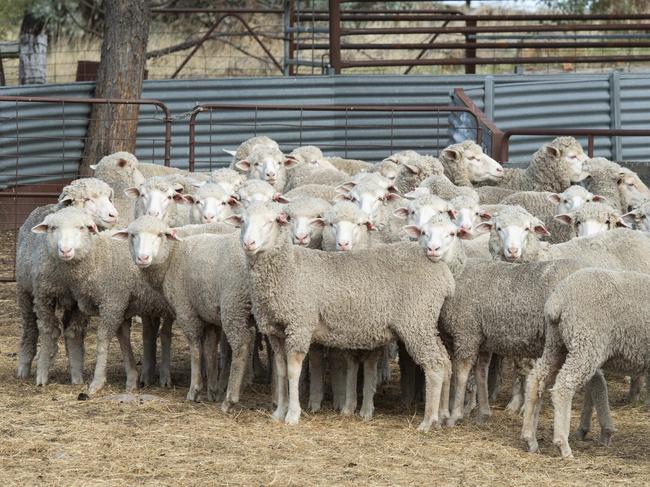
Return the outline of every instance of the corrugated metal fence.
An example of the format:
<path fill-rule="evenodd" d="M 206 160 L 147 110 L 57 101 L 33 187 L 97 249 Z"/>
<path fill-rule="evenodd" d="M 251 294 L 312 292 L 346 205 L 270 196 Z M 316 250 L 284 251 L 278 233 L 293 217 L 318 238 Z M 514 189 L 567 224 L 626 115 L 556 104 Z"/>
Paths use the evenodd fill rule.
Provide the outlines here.
<path fill-rule="evenodd" d="M 519 76 L 338 76 L 146 81 L 142 97 L 164 101 L 174 116 L 172 131 L 172 166 L 187 167 L 189 151 L 188 140 L 188 117 L 194 105 L 209 103 L 231 103 L 308 105 L 380 104 L 393 105 L 450 104 L 450 93 L 457 87 L 463 88 L 501 130 L 516 127 L 599 127 L 648 128 L 650 123 L 650 75 L 614 73 L 610 75 Z M 197 170 L 203 170 L 228 162 L 229 158 L 219 148 L 234 148 L 244 139 L 256 133 L 265 133 L 277 139 L 285 149 L 326 140 L 328 154 L 341 154 L 375 160 L 385 157 L 390 151 L 413 146 L 432 152 L 453 141 L 453 134 L 447 133 L 447 123 L 426 115 L 398 114 L 388 121 L 386 113 L 368 114 L 357 120 L 322 114 L 308 118 L 313 127 L 306 138 L 300 138 L 302 120 L 295 112 L 275 113 L 270 121 L 248 110 L 230 113 L 201 126 L 197 132 Z M 2 102 L 0 109 L 0 189 L 16 179 L 10 174 L 18 155 L 33 177 L 51 172 L 42 169 L 58 162 L 61 166 L 60 177 L 74 176 L 74 164 L 60 164 L 61 157 L 68 161 L 80 157 L 90 108 L 80 106 L 20 105 Z M 162 162 L 160 114 L 149 108 L 142 108 L 136 156 L 145 161 Z M 3 88 L 0 95 L 71 97 L 91 97 L 93 89 L 92 83 Z M 616 159 L 645 160 L 648 141 L 641 139 L 619 141 L 597 140 L 596 153 Z M 364 145 L 356 148 L 340 129 L 344 124 L 357 125 L 381 121 L 385 127 L 364 132 Z M 512 139 L 512 161 L 524 160 L 543 142 L 539 138 L 519 139 Z M 352 138 L 360 131 L 347 133 Z M 28 137 L 21 141 L 18 136 Z"/>

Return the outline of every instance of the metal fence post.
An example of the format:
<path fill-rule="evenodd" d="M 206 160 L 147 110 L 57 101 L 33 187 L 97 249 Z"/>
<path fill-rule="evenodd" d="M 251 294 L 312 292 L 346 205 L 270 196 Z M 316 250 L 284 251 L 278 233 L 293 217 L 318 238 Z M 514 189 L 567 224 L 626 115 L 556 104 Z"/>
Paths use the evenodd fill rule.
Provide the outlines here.
<path fill-rule="evenodd" d="M 465 52 L 465 57 L 469 60 L 475 59 L 477 55 L 477 51 L 475 46 L 476 42 L 476 32 L 470 32 L 465 34 L 465 40 L 467 44 Z M 465 64 L 465 74 L 476 74 L 476 63 Z M 477 25 L 477 20 L 473 19 L 466 19 L 465 23 L 467 28 L 476 27 Z"/>
<path fill-rule="evenodd" d="M 615 70 L 610 73 L 609 81 L 610 99 L 610 128 L 615 129 L 621 129 L 621 107 L 620 76 L 620 71 Z M 611 137 L 612 149 L 612 160 L 619 161 L 623 160 L 621 138 L 616 136 Z"/>
<path fill-rule="evenodd" d="M 340 0 L 329 0 L 329 12 L 330 16 L 329 21 L 329 50 L 330 64 L 335 74 L 341 74 L 341 19 Z"/>

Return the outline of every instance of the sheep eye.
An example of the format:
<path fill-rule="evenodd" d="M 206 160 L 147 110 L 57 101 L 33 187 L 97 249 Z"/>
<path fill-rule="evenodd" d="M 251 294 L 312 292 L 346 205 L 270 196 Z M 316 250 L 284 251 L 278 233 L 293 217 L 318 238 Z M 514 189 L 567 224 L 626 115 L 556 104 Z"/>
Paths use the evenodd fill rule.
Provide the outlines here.
<path fill-rule="evenodd" d="M 453 236 L 452 237 L 456 235 L 456 233 L 455 232 L 451 232 L 450 234 L 449 232 L 449 236 Z"/>
<path fill-rule="evenodd" d="M 563 202 L 566 204 L 568 204 L 568 199 L 564 199 Z"/>
<path fill-rule="evenodd" d="M 530 227 L 528 227 L 524 230 L 528 232 L 529 230 L 530 232 Z"/>
<path fill-rule="evenodd" d="M 610 224 L 610 220 L 606 220 L 605 223 L 605 224 L 609 225 Z"/>
<path fill-rule="evenodd" d="M 167 197 L 168 200 L 171 200 L 172 198 L 171 194 L 170 196 Z"/>
<path fill-rule="evenodd" d="M 639 218 L 644 219 L 646 219 L 646 215 L 644 214 Z"/>
<path fill-rule="evenodd" d="M 83 230 L 82 231 L 87 228 L 85 226 L 81 226 L 80 225 L 79 230 Z"/>

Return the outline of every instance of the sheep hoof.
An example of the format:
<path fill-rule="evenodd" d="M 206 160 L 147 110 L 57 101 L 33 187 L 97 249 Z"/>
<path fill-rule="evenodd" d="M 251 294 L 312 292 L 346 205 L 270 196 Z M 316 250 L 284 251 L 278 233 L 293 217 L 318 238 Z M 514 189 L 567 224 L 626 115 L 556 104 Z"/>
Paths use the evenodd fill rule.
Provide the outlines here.
<path fill-rule="evenodd" d="M 456 419 L 449 417 L 444 420 L 443 425 L 446 427 L 451 428 L 455 426 L 457 421 Z"/>
<path fill-rule="evenodd" d="M 343 416 L 350 416 L 354 415 L 354 409 L 350 408 L 348 408 L 347 406 L 342 408 L 340 414 Z"/>
<path fill-rule="evenodd" d="M 360 416 L 363 420 L 368 421 L 372 419 L 374 411 L 374 408 L 364 408 L 362 407 L 359 413 Z"/>
<path fill-rule="evenodd" d="M 440 422 L 438 421 L 427 421 L 423 420 L 421 424 L 418 426 L 417 431 L 420 432 L 425 433 L 430 431 L 431 427 L 435 429 L 439 429 L 440 427 Z"/>
<path fill-rule="evenodd" d="M 490 414 L 482 413 L 484 414 L 480 414 L 476 417 L 475 422 L 480 425 L 486 424 L 488 421 L 490 417 Z"/>
<path fill-rule="evenodd" d="M 200 391 L 201 390 L 190 387 L 187 394 L 186 399 L 187 401 L 198 402 L 199 402 L 199 395 Z"/>
<path fill-rule="evenodd" d="M 604 446 L 607 447 L 611 446 L 612 439 L 613 433 L 615 431 L 609 430 L 602 430 L 601 433 L 599 440 L 599 443 Z"/>
<path fill-rule="evenodd" d="M 209 402 L 215 402 L 219 401 L 219 397 L 220 395 L 218 391 L 212 389 L 208 389 L 206 393 L 206 400 Z"/>
<path fill-rule="evenodd" d="M 505 409 L 507 411 L 510 413 L 515 414 L 520 414 L 523 405 L 521 400 L 518 398 L 513 398 L 508 404 Z"/>
<path fill-rule="evenodd" d="M 71 374 L 71 384 L 76 385 L 80 385 L 84 383 L 83 374 L 81 373 L 74 373 L 76 374 Z"/>
<path fill-rule="evenodd" d="M 46 372 L 41 371 L 37 370 L 36 377 L 36 385 L 39 386 L 43 386 L 47 385 L 48 381 L 48 373 Z"/>
<path fill-rule="evenodd" d="M 88 390 L 88 394 L 92 396 L 93 395 L 100 391 L 104 386 L 104 381 L 99 381 L 93 380 L 90 385 Z"/>
<path fill-rule="evenodd" d="M 229 413 L 232 409 L 235 403 L 229 400 L 224 400 L 222 403 L 221 407 L 221 411 L 224 413 Z"/>
<path fill-rule="evenodd" d="M 573 458 L 572 451 L 570 447 L 566 441 L 560 440 L 554 441 L 554 443 L 559 449 L 561 455 L 563 459 Z"/>
<path fill-rule="evenodd" d="M 528 438 L 525 437 L 523 438 L 526 443 L 528 452 L 531 453 L 538 453 L 539 451 L 539 446 L 536 438 L 532 438 L 528 437 Z"/>
<path fill-rule="evenodd" d="M 160 387 L 167 388 L 173 387 L 172 386 L 172 382 L 171 375 L 169 371 L 162 371 L 161 369 L 159 381 L 160 383 Z"/>
<path fill-rule="evenodd" d="M 284 420 L 286 415 L 286 410 L 277 408 L 276 409 L 272 415 L 272 419 L 275 421 L 279 422 Z"/>
<path fill-rule="evenodd" d="M 317 412 L 321 410 L 321 401 L 315 400 L 310 400 L 308 404 L 308 409 L 312 412 Z"/>
<path fill-rule="evenodd" d="M 16 374 L 17 378 L 24 380 L 28 379 L 30 375 L 31 371 L 31 365 L 29 364 L 22 364 L 18 366 Z"/>
<path fill-rule="evenodd" d="M 298 424 L 301 413 L 300 409 L 296 410 L 289 410 L 286 415 L 285 420 L 285 424 L 290 425 L 294 425 Z"/>
<path fill-rule="evenodd" d="M 134 381 L 127 381 L 125 388 L 126 391 L 129 392 L 133 392 L 138 390 L 138 385 L 137 380 L 132 380 Z"/>
<path fill-rule="evenodd" d="M 589 430 L 587 429 L 580 428 L 576 430 L 575 436 L 577 440 L 582 441 L 586 441 Z"/>
<path fill-rule="evenodd" d="M 153 381 L 152 375 L 150 373 L 142 371 L 140 375 L 139 381 L 140 387 L 147 387 L 152 385 Z"/>

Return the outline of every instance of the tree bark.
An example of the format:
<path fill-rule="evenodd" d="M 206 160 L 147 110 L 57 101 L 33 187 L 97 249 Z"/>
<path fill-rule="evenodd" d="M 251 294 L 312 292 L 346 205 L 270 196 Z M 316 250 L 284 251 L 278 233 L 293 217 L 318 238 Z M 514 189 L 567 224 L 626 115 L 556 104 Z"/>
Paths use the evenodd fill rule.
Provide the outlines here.
<path fill-rule="evenodd" d="M 47 35 L 44 31 L 45 23 L 42 19 L 35 17 L 32 13 L 26 12 L 23 18 L 21 25 L 19 41 L 19 81 L 21 85 L 28 84 L 43 84 L 47 82 L 46 77 L 46 56 L 48 39 Z"/>
<path fill-rule="evenodd" d="M 95 93 L 95 98 L 140 99 L 146 60 L 146 50 L 149 33 L 150 19 L 150 12 L 145 0 L 105 0 L 105 25 L 100 64 L 98 71 Z M 92 106 L 90 123 L 88 128 L 82 161 L 79 168 L 80 175 L 85 176 L 93 173 L 89 166 L 105 155 L 121 150 L 134 152 L 135 148 L 139 109 L 138 105 L 97 104 Z"/>

